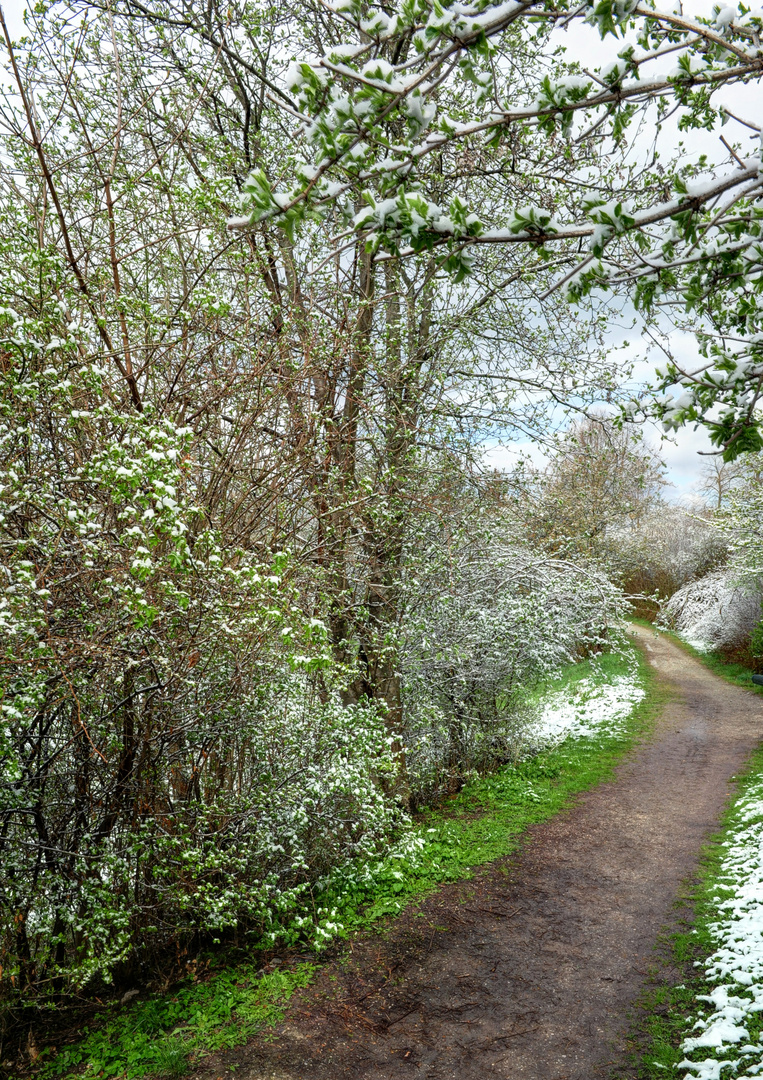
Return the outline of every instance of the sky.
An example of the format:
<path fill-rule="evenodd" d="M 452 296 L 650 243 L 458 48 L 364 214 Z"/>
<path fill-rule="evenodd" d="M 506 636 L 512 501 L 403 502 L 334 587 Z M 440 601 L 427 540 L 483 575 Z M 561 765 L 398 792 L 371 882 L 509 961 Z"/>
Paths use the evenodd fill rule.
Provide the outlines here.
<path fill-rule="evenodd" d="M 704 431 L 683 430 L 676 435 L 671 435 L 666 439 L 654 425 L 650 425 L 644 432 L 645 441 L 659 451 L 667 467 L 666 474 L 667 485 L 662 494 L 666 501 L 684 504 L 690 504 L 695 496 L 703 463 L 708 459 L 701 456 L 702 450 L 706 453 L 713 449 Z M 528 458 L 541 468 L 547 459 L 542 450 L 537 444 L 527 442 L 491 448 L 485 455 L 486 462 L 490 467 L 512 469 L 521 457 Z"/>
<path fill-rule="evenodd" d="M 23 14 L 26 5 L 20 0 L 4 0 L 1 5 L 6 22 L 12 38 L 21 37 L 24 31 Z"/>
<path fill-rule="evenodd" d="M 676 433 L 666 434 L 656 422 L 647 421 L 640 429 L 644 441 L 660 453 L 667 467 L 666 474 L 667 484 L 662 495 L 668 502 L 689 503 L 694 499 L 703 466 L 708 460 L 705 455 L 716 452 L 703 429 L 684 428 Z M 626 318 L 620 317 L 610 330 L 610 341 L 613 349 L 617 349 L 624 368 L 629 363 L 633 364 L 633 375 L 627 384 L 630 392 L 654 377 L 655 366 L 663 359 L 663 354 L 641 338 L 636 330 L 625 327 Z M 511 469 L 522 458 L 529 459 L 541 468 L 547 460 L 543 447 L 530 441 L 491 446 L 484 457 L 489 467 Z M 673 355 L 687 367 L 691 367 L 697 354 L 696 343 L 692 335 L 672 332 L 669 342 Z M 612 413 L 613 408 L 602 403 L 601 411 Z M 630 344 L 623 348 L 625 340 Z"/>
<path fill-rule="evenodd" d="M 705 459 L 700 455 L 713 450 L 703 430 L 684 429 L 666 439 L 657 425 L 648 425 L 644 432 L 645 439 L 660 451 L 666 463 L 669 486 L 665 492 L 666 498 L 678 501 L 690 500 Z M 603 42 L 594 28 L 575 22 L 561 36 L 571 58 L 585 58 L 585 66 L 590 69 L 610 62 L 622 46 L 610 36 Z M 727 156 L 719 143 L 719 132 L 698 132 L 680 133 L 668 123 L 663 130 L 663 157 L 672 157 L 680 141 L 684 142 L 685 157 L 696 158 L 703 152 L 719 163 Z M 738 115 L 758 119 L 763 111 L 762 89 L 758 86 L 729 88 L 720 92 L 722 101 Z M 486 462 L 494 467 L 511 467 L 519 456 L 529 457 L 541 465 L 544 459 L 542 450 L 530 443 L 518 443 L 508 447 L 497 446 L 486 451 Z M 635 361 L 635 379 L 648 379 L 658 358 L 648 358 L 646 345 L 633 329 L 627 336 L 631 344 L 625 356 Z M 5 0 L 2 7 L 12 37 L 21 37 L 24 31 L 23 14 L 24 0 Z M 690 335 L 673 333 L 670 340 L 670 348 L 684 359 L 691 359 L 696 353 L 695 341 Z M 711 15 L 716 0 L 685 0 L 682 11 L 689 16 Z M 724 134 L 732 142 L 742 134 L 737 124 L 724 128 Z M 623 339 L 623 329 L 612 328 L 612 345 L 620 346 Z M 670 6 L 670 0 L 662 0 L 665 7 Z"/>

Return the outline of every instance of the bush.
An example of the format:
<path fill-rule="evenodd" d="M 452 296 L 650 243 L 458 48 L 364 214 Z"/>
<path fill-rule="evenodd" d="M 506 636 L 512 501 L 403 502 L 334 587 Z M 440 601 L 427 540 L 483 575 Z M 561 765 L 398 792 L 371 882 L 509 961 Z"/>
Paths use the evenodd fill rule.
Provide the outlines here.
<path fill-rule="evenodd" d="M 733 651 L 745 650 L 749 643 L 751 633 L 761 618 L 761 593 L 755 588 L 740 582 L 735 571 L 728 569 L 714 572 L 684 586 L 673 595 L 660 614 L 660 622 L 680 633 L 691 645 L 704 650 L 725 651 L 730 659 Z"/>
<path fill-rule="evenodd" d="M 230 545 L 193 503 L 195 455 L 190 433 L 146 411 L 124 413 L 114 406 L 98 365 L 83 366 L 65 331 L 45 346 L 44 328 L 5 311 L 0 317 L 8 352 L 0 389 L 0 567 L 6 583 L 0 602 L 0 964 L 2 976 L 0 1031 L 24 1009 L 124 973 L 148 975 L 168 948 L 236 926 L 272 936 L 300 931 L 320 938 L 323 914 L 309 890 L 327 874 L 383 847 L 399 813 L 379 782 L 394 767 L 382 718 L 370 704 L 340 707 L 321 622 L 303 615 L 284 579 L 286 557 L 276 553 L 269 563 Z"/>
<path fill-rule="evenodd" d="M 724 565 L 727 559 L 727 543 L 711 518 L 693 514 L 681 508 L 663 505 L 648 514 L 637 524 L 608 531 L 600 554 L 608 571 L 628 595 L 633 597 L 637 614 L 654 619 L 659 607 L 659 600 L 648 599 L 657 595 L 663 599 L 667 599 L 688 582 L 695 580 Z"/>
<path fill-rule="evenodd" d="M 524 731 L 533 717 L 524 702 L 527 690 L 541 680 L 557 673 L 563 665 L 611 645 L 622 618 L 621 593 L 598 571 L 548 556 L 535 555 L 523 548 L 486 543 L 450 553 L 441 563 L 433 556 L 428 573 L 420 575 L 410 590 L 411 612 L 407 621 L 403 665 L 407 760 L 414 801 L 421 803 L 460 786 L 468 775 L 493 768 L 512 759 L 521 745 Z"/>

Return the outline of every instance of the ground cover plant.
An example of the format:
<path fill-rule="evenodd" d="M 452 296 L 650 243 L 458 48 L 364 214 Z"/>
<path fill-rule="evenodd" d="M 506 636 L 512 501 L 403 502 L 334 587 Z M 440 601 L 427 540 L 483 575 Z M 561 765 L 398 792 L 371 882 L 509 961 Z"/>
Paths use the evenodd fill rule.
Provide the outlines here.
<path fill-rule="evenodd" d="M 531 755 L 488 776 L 474 779 L 443 807 L 421 814 L 414 829 L 417 841 L 376 866 L 360 865 L 356 874 L 337 875 L 327 886 L 322 903 L 330 909 L 335 933 L 340 940 L 351 933 L 374 931 L 412 900 L 436 888 L 439 883 L 468 877 L 474 867 L 514 851 L 527 827 L 563 810 L 574 794 L 606 779 L 633 741 L 647 732 L 661 697 L 648 666 L 631 648 L 624 653 L 608 653 L 568 667 L 562 676 L 531 692 L 541 733 Z M 291 994 L 309 981 L 325 940 L 313 938 L 273 959 L 273 950 L 256 946 L 244 961 L 224 954 L 211 958 L 209 971 L 203 979 L 190 977 L 166 994 L 108 1009 L 87 1039 L 61 1050 L 51 1059 L 47 1051 L 39 1063 L 44 1077 L 148 1076 L 172 1072 L 166 1063 L 173 1054 L 178 1075 L 190 1056 L 241 1043 L 279 1020 Z M 596 712 L 598 706 L 600 724 L 584 736 L 564 738 L 559 726 Z M 621 687 L 620 708 L 612 708 L 611 687 Z M 627 684 L 632 689 L 629 703 L 621 689 Z"/>

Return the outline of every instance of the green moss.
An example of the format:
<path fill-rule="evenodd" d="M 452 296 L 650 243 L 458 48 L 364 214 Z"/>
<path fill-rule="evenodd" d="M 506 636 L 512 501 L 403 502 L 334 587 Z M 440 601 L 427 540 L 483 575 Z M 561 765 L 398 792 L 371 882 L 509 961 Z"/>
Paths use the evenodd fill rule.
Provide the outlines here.
<path fill-rule="evenodd" d="M 443 807 L 423 815 L 416 828 L 425 846 L 419 855 L 402 855 L 385 860 L 369 875 L 355 872 L 340 877 L 321 895 L 321 903 L 343 927 L 343 935 L 379 926 L 413 900 L 433 891 L 441 883 L 470 877 L 476 867 L 514 852 L 529 826 L 546 820 L 569 806 L 576 794 L 610 778 L 619 759 L 648 730 L 666 694 L 639 655 L 639 676 L 647 692 L 618 735 L 605 734 L 574 740 L 472 782 Z M 178 1077 L 193 1059 L 215 1050 L 240 1044 L 278 1023 L 292 994 L 309 983 L 315 970 L 313 963 L 265 974 L 259 972 L 256 957 L 243 962 L 218 954 L 210 977 L 202 983 L 184 982 L 170 993 L 120 1008 L 115 1006 L 109 1017 L 76 1046 L 61 1051 L 43 1070 L 43 1077 Z M 535 690 L 533 698 L 574 686 L 585 678 L 604 684 L 632 670 L 632 659 L 610 654 L 569 667 L 562 678 Z"/>

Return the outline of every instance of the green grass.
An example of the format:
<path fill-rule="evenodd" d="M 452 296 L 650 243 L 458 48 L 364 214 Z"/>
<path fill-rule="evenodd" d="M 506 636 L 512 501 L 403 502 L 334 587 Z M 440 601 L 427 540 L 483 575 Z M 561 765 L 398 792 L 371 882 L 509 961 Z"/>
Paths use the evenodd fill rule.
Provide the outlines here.
<path fill-rule="evenodd" d="M 415 828 L 424 845 L 417 855 L 400 851 L 370 870 L 362 868 L 340 878 L 320 899 L 346 935 L 375 927 L 380 929 L 408 903 L 433 891 L 441 883 L 470 877 L 476 867 L 513 853 L 530 824 L 541 822 L 566 809 L 577 794 L 611 777 L 616 764 L 639 737 L 647 733 L 666 693 L 639 654 L 639 675 L 647 693 L 620 732 L 573 740 L 472 782 L 443 808 L 425 814 Z M 116 1005 L 84 1040 L 62 1051 L 41 1070 L 46 1080 L 55 1077 L 180 1077 L 192 1060 L 212 1051 L 240 1044 L 278 1024 L 293 993 L 309 984 L 315 970 L 313 963 L 262 975 L 255 950 L 253 959 L 242 962 L 220 954 L 213 960 L 211 976 L 203 982 L 187 981 L 168 993 L 120 1008 Z M 575 686 L 585 677 L 604 684 L 629 670 L 629 660 L 615 654 L 571 666 L 562 678 L 537 689 L 533 698 Z"/>
<path fill-rule="evenodd" d="M 697 995 L 708 993 L 716 983 L 707 983 L 703 967 L 694 967 L 695 963 L 703 961 L 717 948 L 709 928 L 719 915 L 718 901 L 730 895 L 729 890 L 719 881 L 722 861 L 725 853 L 724 842 L 739 826 L 737 815 L 738 802 L 752 782 L 758 781 L 763 773 L 763 746 L 752 755 L 748 768 L 740 777 L 735 798 L 725 812 L 720 830 L 705 847 L 697 880 L 688 887 L 678 906 L 677 930 L 666 939 L 662 956 L 653 975 L 653 984 L 639 1004 L 631 1034 L 631 1067 L 626 1074 L 630 1078 L 635 1075 L 641 1080 L 664 1080 L 666 1072 L 676 1076 L 675 1067 L 684 1057 L 679 1045 L 689 1032 L 689 1020 L 705 1009 L 704 1004 L 697 1002 Z M 752 1016 L 744 1019 L 753 1044 L 763 1035 L 763 1014 L 758 1014 L 757 1022 Z M 733 1059 L 734 1049 L 728 1046 L 722 1056 Z M 725 1071 L 723 1076 L 733 1076 L 734 1072 Z"/>
<path fill-rule="evenodd" d="M 315 965 L 303 964 L 295 969 L 262 974 L 257 960 L 230 965 L 220 956 L 209 979 L 196 984 L 190 981 L 175 987 L 173 991 L 121 1009 L 116 1005 L 108 1017 L 82 1041 L 61 1051 L 42 1071 L 44 1077 L 74 1076 L 89 1079 L 99 1077 L 179 1077 L 188 1072 L 191 1056 L 233 1047 L 275 1025 L 282 1019 L 286 1005 L 295 991 L 309 985 Z"/>

